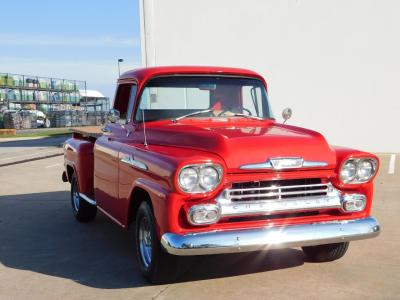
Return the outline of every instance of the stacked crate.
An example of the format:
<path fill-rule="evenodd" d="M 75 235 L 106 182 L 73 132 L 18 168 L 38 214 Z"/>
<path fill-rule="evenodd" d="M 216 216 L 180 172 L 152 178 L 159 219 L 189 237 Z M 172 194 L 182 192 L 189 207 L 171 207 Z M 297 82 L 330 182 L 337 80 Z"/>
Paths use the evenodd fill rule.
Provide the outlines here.
<path fill-rule="evenodd" d="M 15 112 L 5 112 L 3 116 L 3 120 L 4 128 L 7 129 L 12 129 L 16 128 L 16 124 L 19 122 L 16 120 L 17 116 Z"/>
<path fill-rule="evenodd" d="M 37 119 L 36 115 L 28 111 L 22 111 L 18 112 L 6 112 L 3 116 L 4 128 L 9 129 L 24 129 L 37 128 Z"/>
<path fill-rule="evenodd" d="M 0 86 L 6 86 L 7 84 L 7 74 L 1 73 L 0 74 Z"/>
<path fill-rule="evenodd" d="M 7 95 L 7 89 L 1 88 L 0 89 L 0 102 L 2 102 L 6 99 Z"/>
<path fill-rule="evenodd" d="M 47 119 L 49 119 L 52 127 L 68 127 L 91 126 L 99 126 L 106 123 L 107 117 L 107 112 L 87 112 L 79 110 L 64 110 L 60 111 L 51 111 L 46 114 Z M 32 113 L 28 111 L 22 111 L 18 112 L 6 112 L 4 115 L 4 128 L 11 129 L 20 129 L 37 128 L 37 119 L 36 114 Z"/>
<path fill-rule="evenodd" d="M 57 111 L 49 112 L 47 115 L 53 127 L 64 127 L 81 126 L 85 125 L 82 120 L 84 119 L 82 117 L 84 113 L 83 111 L 73 110 L 64 110 L 62 111 Z"/>
<path fill-rule="evenodd" d="M 66 124 L 65 111 L 56 111 L 54 115 L 55 115 L 55 122 L 53 123 L 55 127 L 66 127 Z"/>
<path fill-rule="evenodd" d="M 21 111 L 19 113 L 21 117 L 21 129 L 37 128 L 37 118 L 35 114 L 28 111 Z"/>
<path fill-rule="evenodd" d="M 10 75 L 9 73 L 8 77 L 11 78 L 9 81 L 10 83 L 12 79 L 12 81 L 14 87 L 22 87 L 23 85 L 23 77 L 20 75 Z"/>

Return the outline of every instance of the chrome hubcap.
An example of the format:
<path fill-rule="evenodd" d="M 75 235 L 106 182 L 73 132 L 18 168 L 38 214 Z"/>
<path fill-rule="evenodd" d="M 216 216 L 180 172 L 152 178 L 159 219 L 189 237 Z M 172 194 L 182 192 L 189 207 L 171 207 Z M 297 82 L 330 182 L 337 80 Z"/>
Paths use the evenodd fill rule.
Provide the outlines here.
<path fill-rule="evenodd" d="M 149 223 L 147 219 L 148 218 L 142 218 L 142 219 L 139 226 L 139 246 L 141 258 L 145 266 L 145 267 L 149 267 L 151 263 L 152 255 L 152 239 L 150 227 Z"/>
<path fill-rule="evenodd" d="M 73 200 L 74 208 L 77 212 L 79 210 L 80 202 L 80 197 L 78 192 L 76 190 L 73 194 Z"/>

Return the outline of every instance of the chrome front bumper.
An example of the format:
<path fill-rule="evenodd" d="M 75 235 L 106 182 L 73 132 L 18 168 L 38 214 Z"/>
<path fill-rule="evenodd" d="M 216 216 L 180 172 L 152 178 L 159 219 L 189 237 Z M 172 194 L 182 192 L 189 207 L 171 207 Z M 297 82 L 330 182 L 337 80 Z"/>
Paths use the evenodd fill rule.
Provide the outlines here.
<path fill-rule="evenodd" d="M 371 238 L 377 236 L 381 230 L 378 221 L 372 217 L 368 218 L 344 221 L 337 221 L 275 227 L 269 227 L 257 229 L 249 229 L 229 231 L 216 231 L 193 234 L 181 235 L 170 233 L 166 233 L 162 236 L 161 243 L 165 250 L 170 254 L 183 256 L 217 254 L 243 252 L 263 250 L 317 245 L 343 242 Z"/>

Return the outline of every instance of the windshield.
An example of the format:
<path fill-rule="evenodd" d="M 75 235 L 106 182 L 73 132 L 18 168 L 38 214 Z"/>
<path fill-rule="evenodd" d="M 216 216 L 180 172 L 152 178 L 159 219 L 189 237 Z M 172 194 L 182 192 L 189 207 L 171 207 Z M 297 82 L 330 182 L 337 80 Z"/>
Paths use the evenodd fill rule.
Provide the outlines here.
<path fill-rule="evenodd" d="M 167 119 L 198 118 L 210 117 L 215 118 L 238 117 L 250 116 L 265 119 L 273 118 L 269 107 L 267 95 L 264 85 L 260 80 L 248 78 L 230 77 L 194 76 L 171 76 L 169 77 L 161 77 L 155 78 L 148 82 L 141 95 L 139 107 L 136 114 L 136 121 L 142 121 L 144 116 L 145 121 L 151 121 Z"/>

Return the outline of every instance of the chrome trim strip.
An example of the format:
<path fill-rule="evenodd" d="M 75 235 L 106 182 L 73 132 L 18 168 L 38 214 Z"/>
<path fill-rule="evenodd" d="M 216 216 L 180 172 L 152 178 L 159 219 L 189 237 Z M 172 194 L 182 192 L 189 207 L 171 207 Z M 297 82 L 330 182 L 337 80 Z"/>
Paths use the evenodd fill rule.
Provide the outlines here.
<path fill-rule="evenodd" d="M 212 231 L 182 235 L 171 233 L 164 233 L 161 239 L 161 244 L 168 253 L 182 256 L 245 252 L 263 250 L 320 245 L 366 239 L 376 237 L 380 232 L 380 226 L 377 220 L 373 217 L 366 217 L 368 218 L 343 221 L 320 222 L 318 223 L 249 229 L 225 231 Z"/>
<path fill-rule="evenodd" d="M 300 185 L 280 186 L 260 187 L 253 188 L 235 189 L 229 189 L 229 192 L 245 192 L 249 191 L 268 190 L 287 189 L 301 188 L 318 187 L 328 187 L 332 185 L 329 183 L 321 183 L 319 184 L 314 184 Z"/>
<path fill-rule="evenodd" d="M 280 158 L 272 158 L 265 162 L 264 163 L 246 164 L 239 167 L 239 168 L 243 170 L 249 170 L 268 169 L 272 169 L 281 170 L 286 169 L 299 168 L 303 167 L 304 168 L 321 167 L 325 167 L 329 164 L 328 163 L 323 161 L 303 161 L 301 165 L 296 166 L 284 167 L 280 168 L 274 167 L 274 163 L 272 163 L 276 161 Z M 285 158 L 288 159 L 296 159 L 294 158 Z"/>
<path fill-rule="evenodd" d="M 246 170 L 265 169 L 272 169 L 272 163 L 270 161 L 266 161 L 268 162 L 252 164 L 248 164 L 240 166 L 240 169 Z"/>
<path fill-rule="evenodd" d="M 122 157 L 121 157 L 120 161 L 133 167 L 138 168 L 144 170 L 148 170 L 148 169 L 147 165 L 142 162 L 139 161 L 134 159 L 132 156 L 127 155 Z"/>
<path fill-rule="evenodd" d="M 323 161 L 304 161 L 303 163 L 303 167 L 324 167 L 328 166 L 328 163 Z"/>
<path fill-rule="evenodd" d="M 96 201 L 90 198 L 84 194 L 83 193 L 79 193 L 79 196 L 87 202 L 92 205 L 96 205 L 95 206 L 97 205 Z"/>
<path fill-rule="evenodd" d="M 317 190 L 298 191 L 286 192 L 280 192 L 282 191 L 276 192 L 271 192 L 260 194 L 254 194 L 234 195 L 230 195 L 229 198 L 232 199 L 237 199 L 256 198 L 270 197 L 281 196 L 290 195 L 309 194 L 314 194 L 323 193 L 327 192 L 327 189 L 319 190 L 321 189 Z M 280 189 L 281 188 L 276 188 L 276 190 Z"/>

